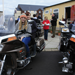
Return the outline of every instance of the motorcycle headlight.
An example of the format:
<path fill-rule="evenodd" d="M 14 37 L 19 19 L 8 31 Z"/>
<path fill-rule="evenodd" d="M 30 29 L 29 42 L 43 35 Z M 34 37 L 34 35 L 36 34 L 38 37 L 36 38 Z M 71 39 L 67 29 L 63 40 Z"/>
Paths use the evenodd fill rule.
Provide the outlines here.
<path fill-rule="evenodd" d="M 62 28 L 62 32 L 69 32 L 69 29 L 67 28 Z"/>
<path fill-rule="evenodd" d="M 64 56 L 63 61 L 65 64 L 68 63 L 68 59 L 69 58 L 65 57 Z"/>
<path fill-rule="evenodd" d="M 64 60 L 64 63 L 68 63 L 68 60 Z"/>
<path fill-rule="evenodd" d="M 5 45 L 1 45 L 0 43 L 0 52 L 1 52 L 4 46 Z"/>

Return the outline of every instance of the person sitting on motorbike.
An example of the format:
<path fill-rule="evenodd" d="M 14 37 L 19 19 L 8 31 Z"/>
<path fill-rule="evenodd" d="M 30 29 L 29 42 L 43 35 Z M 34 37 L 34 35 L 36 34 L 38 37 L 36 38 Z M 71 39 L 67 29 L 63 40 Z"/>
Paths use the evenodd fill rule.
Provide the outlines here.
<path fill-rule="evenodd" d="M 27 19 L 28 24 L 30 24 L 32 28 L 32 35 L 34 39 L 36 37 L 37 27 L 37 26 L 35 21 L 31 19 L 31 14 L 28 12 L 26 13 Z"/>
<path fill-rule="evenodd" d="M 75 25 L 75 19 L 72 23 L 72 24 L 69 25 L 69 29 L 71 30 L 73 25 Z"/>
<path fill-rule="evenodd" d="M 31 27 L 30 24 L 27 24 L 27 19 L 26 21 L 27 17 L 25 14 L 22 14 L 20 17 L 20 22 L 16 24 L 16 32 L 17 30 L 21 30 L 25 29 L 27 32 L 32 33 Z M 20 42 L 21 41 L 25 44 L 27 57 L 30 57 L 30 51 L 28 45 L 31 39 L 30 35 L 31 36 L 32 35 L 27 33 L 22 35 L 21 36 Z"/>
<path fill-rule="evenodd" d="M 32 39 L 34 46 L 34 53 L 32 54 L 33 58 L 36 54 L 36 44 L 34 39 L 33 38 L 36 38 L 37 26 L 35 21 L 33 20 L 31 20 L 31 14 L 28 12 L 26 13 L 27 19 L 28 24 L 30 24 L 32 29 L 32 38 L 33 40 Z"/>

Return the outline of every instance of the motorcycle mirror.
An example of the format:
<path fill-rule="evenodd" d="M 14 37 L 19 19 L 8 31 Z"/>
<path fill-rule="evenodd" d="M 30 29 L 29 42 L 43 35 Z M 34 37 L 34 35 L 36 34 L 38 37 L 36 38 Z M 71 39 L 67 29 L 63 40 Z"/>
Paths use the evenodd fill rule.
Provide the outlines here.
<path fill-rule="evenodd" d="M 65 21 L 59 21 L 59 25 L 65 25 Z"/>

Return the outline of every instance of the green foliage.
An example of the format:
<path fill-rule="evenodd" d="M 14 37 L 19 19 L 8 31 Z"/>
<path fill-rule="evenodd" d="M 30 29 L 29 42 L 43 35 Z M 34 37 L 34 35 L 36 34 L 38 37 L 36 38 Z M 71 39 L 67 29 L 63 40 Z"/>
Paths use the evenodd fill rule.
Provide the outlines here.
<path fill-rule="evenodd" d="M 58 32 L 59 33 L 61 33 L 60 29 Z"/>
<path fill-rule="evenodd" d="M 52 31 L 52 29 L 49 30 Z"/>

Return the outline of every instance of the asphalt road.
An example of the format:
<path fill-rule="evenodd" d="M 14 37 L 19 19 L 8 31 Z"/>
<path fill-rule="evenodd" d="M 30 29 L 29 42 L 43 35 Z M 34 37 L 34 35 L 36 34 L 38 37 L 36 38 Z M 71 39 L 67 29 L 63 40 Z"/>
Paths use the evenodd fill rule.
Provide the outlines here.
<path fill-rule="evenodd" d="M 40 53 L 38 53 L 36 57 L 32 59 L 32 61 L 28 66 L 23 69 L 18 71 L 16 74 L 17 75 L 72 75 L 68 73 L 62 73 L 61 68 L 62 70 L 61 65 L 58 64 L 58 62 L 62 60 L 62 54 L 61 53 L 57 51 L 52 51 L 54 52 L 50 51 L 44 51 Z"/>

